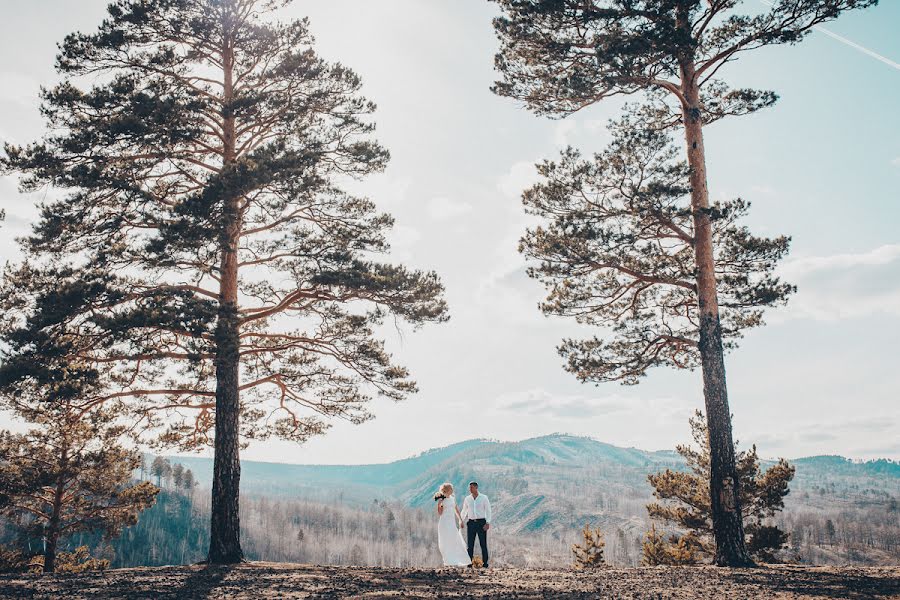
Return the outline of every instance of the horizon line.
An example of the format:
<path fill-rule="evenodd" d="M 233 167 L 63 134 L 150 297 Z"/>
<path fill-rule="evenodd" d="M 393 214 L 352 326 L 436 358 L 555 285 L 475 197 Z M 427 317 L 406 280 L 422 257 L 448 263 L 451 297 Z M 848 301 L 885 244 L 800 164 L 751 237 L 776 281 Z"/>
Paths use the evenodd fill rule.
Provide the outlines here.
<path fill-rule="evenodd" d="M 519 444 L 544 438 L 561 437 L 567 437 L 590 440 L 594 442 L 622 450 L 632 450 L 649 454 L 670 453 L 675 454 L 677 450 L 666 448 L 655 450 L 649 450 L 632 446 L 621 446 L 607 442 L 591 436 L 573 434 L 561 432 L 549 433 L 517 440 L 502 440 L 494 438 L 471 438 L 427 449 L 417 453 L 393 460 L 382 462 L 354 463 L 300 463 L 271 460 L 240 459 L 241 462 L 304 467 L 354 467 L 383 466 L 416 459 L 431 453 L 462 444 L 476 442 L 480 442 L 488 444 Z M 854 464 L 864 464 L 882 461 L 895 464 L 900 464 L 900 459 L 883 456 L 875 458 L 862 458 L 846 456 L 842 454 L 813 454 L 790 458 L 786 458 L 789 462 L 816 458 L 831 457 L 841 458 Z M 212 460 L 212 457 L 199 454 L 157 454 L 149 452 L 142 453 L 154 457 L 161 456 L 168 459 L 177 458 Z M 760 456 L 761 461 L 776 461 L 780 458 Z"/>

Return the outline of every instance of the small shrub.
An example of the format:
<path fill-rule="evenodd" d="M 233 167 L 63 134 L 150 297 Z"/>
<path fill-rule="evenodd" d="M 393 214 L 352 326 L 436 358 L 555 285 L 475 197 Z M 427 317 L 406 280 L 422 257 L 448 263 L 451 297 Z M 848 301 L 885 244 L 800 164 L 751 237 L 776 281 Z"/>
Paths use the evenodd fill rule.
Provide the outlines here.
<path fill-rule="evenodd" d="M 596 568 L 604 566 L 604 552 L 605 542 L 600 528 L 593 529 L 586 523 L 582 531 L 583 539 L 583 544 L 573 544 L 572 549 L 574 556 L 574 564 L 575 568 L 583 569 Z"/>
<path fill-rule="evenodd" d="M 667 539 L 655 529 L 653 525 L 644 538 L 642 564 L 647 566 L 668 565 L 694 565 L 700 562 L 703 549 L 702 544 L 698 538 L 691 533 L 680 535 L 671 535 Z"/>
<path fill-rule="evenodd" d="M 57 553 L 55 571 L 57 573 L 81 573 L 89 571 L 103 571 L 109 568 L 110 561 L 106 559 L 99 559 L 91 556 L 88 546 L 80 546 L 73 552 L 61 552 Z M 43 566 L 44 558 L 42 554 L 32 557 L 28 565 L 28 572 L 39 573 L 43 571 Z"/>
<path fill-rule="evenodd" d="M 18 550 L 0 547 L 0 573 L 21 573 L 29 570 L 29 565 L 30 557 Z"/>
<path fill-rule="evenodd" d="M 99 559 L 91 557 L 88 546 L 81 546 L 71 553 L 65 552 L 58 554 L 57 561 L 56 572 L 63 573 L 80 573 L 88 571 L 103 571 L 109 568 L 110 561 L 106 559 Z"/>

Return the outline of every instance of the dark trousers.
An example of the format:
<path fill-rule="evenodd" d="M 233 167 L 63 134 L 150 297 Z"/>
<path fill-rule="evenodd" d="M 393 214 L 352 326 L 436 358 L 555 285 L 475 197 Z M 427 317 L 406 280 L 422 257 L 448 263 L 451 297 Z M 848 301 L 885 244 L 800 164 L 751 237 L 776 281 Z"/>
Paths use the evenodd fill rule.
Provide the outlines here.
<path fill-rule="evenodd" d="M 474 557 L 474 546 L 476 535 L 479 541 L 483 563 L 487 567 L 489 560 L 489 556 L 487 544 L 487 531 L 484 527 L 486 523 L 486 519 L 472 519 L 467 522 L 467 548 L 470 559 Z"/>

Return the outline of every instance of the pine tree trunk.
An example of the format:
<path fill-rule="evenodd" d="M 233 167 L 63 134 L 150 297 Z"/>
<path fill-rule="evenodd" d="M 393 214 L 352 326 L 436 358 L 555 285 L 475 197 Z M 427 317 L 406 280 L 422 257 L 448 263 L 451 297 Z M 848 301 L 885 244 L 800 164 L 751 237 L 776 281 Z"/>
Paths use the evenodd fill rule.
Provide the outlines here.
<path fill-rule="evenodd" d="M 240 479 L 239 441 L 240 417 L 239 386 L 240 346 L 238 304 L 238 283 L 239 199 L 226 188 L 227 197 L 223 199 L 223 219 L 220 245 L 221 249 L 219 307 L 215 337 L 216 349 L 216 397 L 214 463 L 209 559 L 209 564 L 234 564 L 244 559 L 240 544 L 239 489 Z M 235 121 L 231 111 L 233 67 L 233 52 L 231 36 L 226 34 L 223 52 L 224 74 L 224 99 L 223 120 L 224 126 L 223 173 L 227 173 L 235 161 Z"/>
<path fill-rule="evenodd" d="M 55 571 L 55 567 L 60 530 L 60 526 L 62 506 L 62 500 L 65 489 L 64 476 L 65 468 L 62 468 L 56 486 L 50 517 L 45 534 L 45 545 L 43 571 L 45 573 L 51 573 Z M 63 466 L 67 461 L 67 452 L 64 450 L 62 458 Z"/>
<path fill-rule="evenodd" d="M 700 97 L 693 60 L 684 60 L 681 66 L 682 92 L 686 101 L 683 107 L 683 116 L 690 177 L 694 232 L 694 246 L 699 312 L 699 342 L 710 451 L 710 493 L 713 530 L 716 548 L 715 565 L 736 567 L 753 565 L 746 550 L 744 537 L 730 413 L 728 402 L 722 336 L 718 305 L 709 197 L 708 192 Z"/>
<path fill-rule="evenodd" d="M 46 539 L 46 543 L 44 556 L 43 573 L 53 573 L 55 570 L 58 540 L 58 534 L 52 534 L 48 532 Z"/>
<path fill-rule="evenodd" d="M 239 366 L 236 303 L 223 293 L 220 306 L 216 334 L 217 351 L 216 364 L 216 392 L 214 470 L 213 476 L 210 542 L 208 561 L 212 564 L 233 564 L 241 561 L 243 556 L 240 544 L 239 490 L 240 482 L 239 437 Z M 227 271 L 223 270 L 223 288 L 226 288 Z"/>

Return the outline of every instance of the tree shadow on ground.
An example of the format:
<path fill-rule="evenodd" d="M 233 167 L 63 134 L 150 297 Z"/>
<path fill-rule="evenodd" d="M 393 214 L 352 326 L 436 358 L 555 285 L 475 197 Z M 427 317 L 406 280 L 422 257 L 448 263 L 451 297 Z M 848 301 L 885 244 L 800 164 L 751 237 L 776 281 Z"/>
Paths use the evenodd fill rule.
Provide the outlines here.
<path fill-rule="evenodd" d="M 205 565 L 200 569 L 192 571 L 184 580 L 182 584 L 178 590 L 169 590 L 178 598 L 182 597 L 187 598 L 191 597 L 202 598 L 212 597 L 213 593 L 220 588 L 226 577 L 234 570 L 234 566 Z"/>
<path fill-rule="evenodd" d="M 876 577 L 862 573 L 843 572 L 839 574 L 835 573 L 797 568 L 783 567 L 776 570 L 769 571 L 762 575 L 757 571 L 734 571 L 730 578 L 735 583 L 767 589 L 772 592 L 791 593 L 800 597 L 825 598 L 832 598 L 844 600 L 858 600 L 884 598 L 897 598 L 900 594 L 900 578 Z"/>

